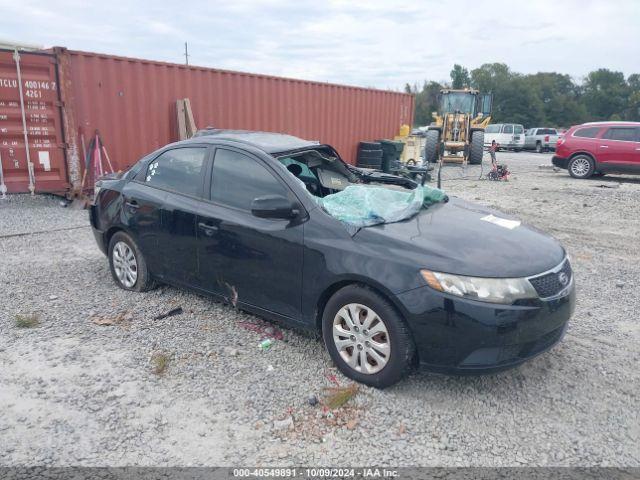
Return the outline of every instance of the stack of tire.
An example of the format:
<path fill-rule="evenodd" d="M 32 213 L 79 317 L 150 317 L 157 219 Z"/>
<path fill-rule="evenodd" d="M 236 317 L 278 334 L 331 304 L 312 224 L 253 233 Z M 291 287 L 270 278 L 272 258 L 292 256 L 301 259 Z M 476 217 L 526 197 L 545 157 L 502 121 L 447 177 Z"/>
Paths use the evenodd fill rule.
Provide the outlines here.
<path fill-rule="evenodd" d="M 382 165 L 383 151 L 380 143 L 376 142 L 360 142 L 358 149 L 357 160 L 356 165 L 357 167 L 373 169 L 381 169 Z"/>

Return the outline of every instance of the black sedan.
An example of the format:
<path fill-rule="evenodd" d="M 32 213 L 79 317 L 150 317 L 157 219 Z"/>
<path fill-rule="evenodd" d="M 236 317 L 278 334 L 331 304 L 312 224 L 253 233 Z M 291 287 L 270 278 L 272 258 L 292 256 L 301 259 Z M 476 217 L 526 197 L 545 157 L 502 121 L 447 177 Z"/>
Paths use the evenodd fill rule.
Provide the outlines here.
<path fill-rule="evenodd" d="M 256 132 L 209 130 L 194 138 L 166 146 L 142 159 L 127 172 L 99 181 L 90 216 L 97 244 L 108 257 L 114 281 L 123 289 L 145 292 L 159 282 L 185 287 L 236 304 L 238 308 L 294 326 L 321 332 L 331 357 L 344 374 L 360 382 L 382 388 L 396 383 L 417 363 L 437 371 L 452 373 L 492 372 L 514 366 L 552 347 L 562 338 L 576 301 L 572 269 L 563 247 L 552 238 L 505 215 L 455 198 L 425 208 L 408 220 L 354 229 L 328 214 L 316 199 L 344 190 L 349 185 L 368 184 L 409 191 L 417 186 L 409 179 L 356 168 L 344 163 L 332 147 L 285 135 Z"/>

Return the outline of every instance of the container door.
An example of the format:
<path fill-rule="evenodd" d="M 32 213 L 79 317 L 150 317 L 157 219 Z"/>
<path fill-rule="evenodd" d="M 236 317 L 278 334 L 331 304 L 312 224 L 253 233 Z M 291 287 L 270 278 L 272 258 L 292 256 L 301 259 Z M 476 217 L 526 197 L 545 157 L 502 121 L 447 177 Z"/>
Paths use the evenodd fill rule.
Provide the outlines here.
<path fill-rule="evenodd" d="M 67 175 L 61 121 L 61 104 L 59 96 L 55 55 L 19 52 L 18 63 L 12 50 L 0 50 L 0 156 L 5 184 L 9 193 L 31 191 L 30 187 L 36 192 L 64 193 L 68 187 Z M 23 111 L 26 124 L 28 151 L 27 152 L 23 127 Z M 18 79 L 18 64 L 20 71 L 22 90 L 22 103 Z M 28 159 L 34 167 L 29 173 Z"/>

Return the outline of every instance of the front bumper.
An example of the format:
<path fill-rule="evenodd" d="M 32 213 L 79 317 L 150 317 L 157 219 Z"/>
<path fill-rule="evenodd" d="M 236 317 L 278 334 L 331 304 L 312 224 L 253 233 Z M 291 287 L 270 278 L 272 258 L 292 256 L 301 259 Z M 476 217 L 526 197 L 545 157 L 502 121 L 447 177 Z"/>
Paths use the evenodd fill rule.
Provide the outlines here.
<path fill-rule="evenodd" d="M 568 163 L 568 159 L 554 155 L 552 158 L 552 164 L 558 168 L 567 169 Z"/>
<path fill-rule="evenodd" d="M 465 299 L 442 293 L 425 286 L 398 295 L 414 337 L 421 365 L 433 371 L 454 374 L 476 374 L 496 372 L 516 366 L 551 348 L 563 338 L 569 320 L 575 308 L 575 286 L 572 281 L 571 286 L 565 290 L 564 295 L 552 299 L 532 301 L 526 305 L 502 305 Z"/>

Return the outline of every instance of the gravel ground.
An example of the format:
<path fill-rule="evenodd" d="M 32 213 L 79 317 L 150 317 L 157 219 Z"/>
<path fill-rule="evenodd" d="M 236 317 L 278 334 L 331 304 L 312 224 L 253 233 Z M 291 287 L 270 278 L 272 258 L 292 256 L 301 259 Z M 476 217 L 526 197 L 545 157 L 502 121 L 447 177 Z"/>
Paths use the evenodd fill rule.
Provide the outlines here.
<path fill-rule="evenodd" d="M 550 155 L 498 153 L 500 161 L 506 161 L 514 174 L 508 183 L 477 180 L 479 169 L 446 168 L 444 188 L 452 194 L 509 212 L 550 233 L 563 242 L 572 257 L 578 286 L 578 305 L 565 340 L 555 349 L 514 370 L 486 377 L 446 377 L 418 371 L 393 388 L 383 391 L 362 387 L 347 405 L 328 414 L 321 406 L 308 405 L 310 394 L 322 399 L 324 387 L 351 384 L 334 369 L 320 341 L 287 329 L 268 352 L 257 347 L 264 334 L 253 330 L 267 328 L 259 319 L 185 291 L 165 286 L 144 295 L 119 290 L 110 278 L 106 259 L 95 246 L 85 212 L 61 208 L 57 198 L 14 196 L 0 206 L 0 465 L 168 466 L 229 465 L 536 466 L 640 466 L 640 425 L 638 414 L 640 383 L 640 330 L 637 280 L 640 276 L 639 236 L 640 177 L 607 177 L 578 182 L 565 173 L 537 169 L 538 164 L 550 162 Z M 39 323 L 34 328 L 17 328 L 17 316 L 36 314 Z M 176 306 L 184 307 L 184 314 L 156 321 L 152 318 Z M 167 368 L 161 375 L 153 371 L 166 358 Z"/>

